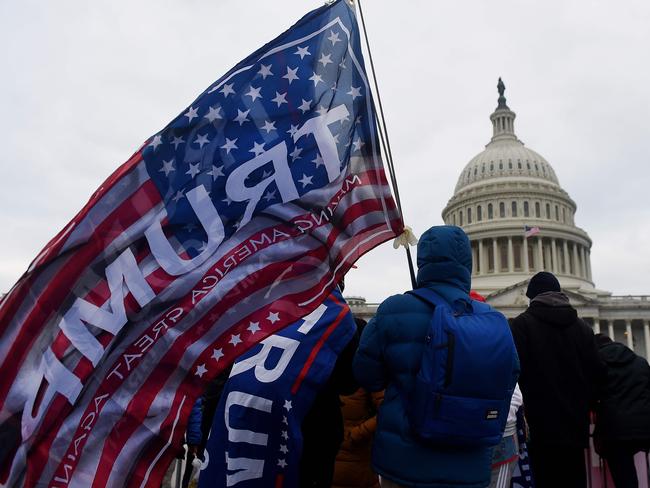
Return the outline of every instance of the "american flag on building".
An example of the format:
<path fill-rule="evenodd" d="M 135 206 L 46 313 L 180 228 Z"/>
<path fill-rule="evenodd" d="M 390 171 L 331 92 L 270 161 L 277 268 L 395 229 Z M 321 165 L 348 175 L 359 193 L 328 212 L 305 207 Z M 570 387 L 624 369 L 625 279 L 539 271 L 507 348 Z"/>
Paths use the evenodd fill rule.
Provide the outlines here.
<path fill-rule="evenodd" d="M 537 226 L 532 226 L 524 225 L 524 237 L 527 238 L 531 237 L 540 233 L 540 228 Z"/>
<path fill-rule="evenodd" d="M 0 302 L 0 429 L 4 438 L 0 458 L 0 486 L 54 487 L 157 486 L 181 441 L 187 415 L 204 385 L 250 346 L 315 309 L 360 255 L 401 232 L 403 224 L 385 177 L 378 144 L 374 112 L 353 9 L 343 0 L 310 12 L 292 28 L 242 61 L 203 93 L 111 175 L 79 213 L 39 254 L 23 277 Z"/>

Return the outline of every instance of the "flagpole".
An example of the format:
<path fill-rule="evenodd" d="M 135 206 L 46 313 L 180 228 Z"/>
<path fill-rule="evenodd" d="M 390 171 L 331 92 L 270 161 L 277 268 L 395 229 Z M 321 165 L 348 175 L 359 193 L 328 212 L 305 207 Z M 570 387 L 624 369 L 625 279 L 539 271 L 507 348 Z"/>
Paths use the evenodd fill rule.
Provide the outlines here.
<path fill-rule="evenodd" d="M 402 216 L 404 217 L 397 181 L 396 174 L 393 162 L 392 153 L 382 104 L 375 70 L 362 8 L 361 0 L 354 0 L 358 7 L 361 20 L 361 24 L 370 63 L 371 70 L 380 116 L 378 119 L 380 142 L 387 159 L 389 174 L 395 193 L 396 202 Z M 413 262 L 410 250 L 408 243 L 405 248 L 412 286 L 415 289 L 417 285 Z"/>

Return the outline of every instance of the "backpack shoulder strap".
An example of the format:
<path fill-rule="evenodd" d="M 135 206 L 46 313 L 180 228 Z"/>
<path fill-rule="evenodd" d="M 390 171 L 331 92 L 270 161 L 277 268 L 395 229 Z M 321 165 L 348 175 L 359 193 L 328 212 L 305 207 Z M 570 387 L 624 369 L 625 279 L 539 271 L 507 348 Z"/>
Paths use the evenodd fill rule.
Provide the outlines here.
<path fill-rule="evenodd" d="M 444 308 L 451 308 L 449 304 L 441 297 L 433 291 L 427 288 L 419 288 L 406 292 L 419 298 L 423 301 L 433 306 L 434 308 L 440 306 Z"/>

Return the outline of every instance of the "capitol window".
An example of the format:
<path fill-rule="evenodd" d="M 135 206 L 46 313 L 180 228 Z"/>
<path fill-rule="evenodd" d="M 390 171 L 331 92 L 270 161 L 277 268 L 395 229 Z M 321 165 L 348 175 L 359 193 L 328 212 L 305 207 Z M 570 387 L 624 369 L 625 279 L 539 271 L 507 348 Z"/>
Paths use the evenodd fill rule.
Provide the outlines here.
<path fill-rule="evenodd" d="M 522 249 L 522 244 L 517 240 L 513 242 L 513 255 L 514 267 L 515 271 L 521 271 L 522 267 L 522 261 L 521 257 Z"/>
<path fill-rule="evenodd" d="M 508 165 L 510 170 L 514 169 L 513 168 L 512 162 L 510 160 Z"/>
<path fill-rule="evenodd" d="M 562 211 L 562 217 L 563 215 L 562 219 L 565 224 L 566 222 L 566 210 L 563 206 Z"/>
<path fill-rule="evenodd" d="M 513 217 L 517 217 L 517 203 L 516 201 L 512 201 L 511 207 L 512 211 L 512 215 Z"/>
<path fill-rule="evenodd" d="M 494 165 L 492 162 L 490 165 L 490 171 L 494 171 Z"/>
<path fill-rule="evenodd" d="M 505 218 L 505 204 L 504 202 L 500 202 L 499 205 L 499 214 L 501 218 Z"/>
<path fill-rule="evenodd" d="M 520 161 L 518 163 L 518 169 L 522 169 L 522 165 Z"/>
<path fill-rule="evenodd" d="M 548 203 L 547 202 L 545 206 L 546 208 L 546 217 L 547 219 L 551 219 L 551 215 L 550 204 Z"/>
<path fill-rule="evenodd" d="M 493 217 L 493 206 L 490 202 L 488 205 L 488 219 L 492 219 Z"/>
<path fill-rule="evenodd" d="M 529 217 L 529 205 L 528 201 L 526 201 L 523 203 L 524 217 Z"/>
<path fill-rule="evenodd" d="M 499 169 L 502 170 L 503 170 L 503 164 L 501 161 L 499 164 Z"/>
<path fill-rule="evenodd" d="M 481 205 L 478 205 L 477 208 L 477 221 L 482 221 L 482 209 Z"/>
<path fill-rule="evenodd" d="M 535 202 L 535 216 L 536 218 L 540 218 L 540 204 L 539 202 Z"/>
<path fill-rule="evenodd" d="M 504 272 L 509 270 L 508 269 L 508 249 L 506 244 L 498 244 L 500 257 L 500 271 Z"/>
<path fill-rule="evenodd" d="M 472 223 L 472 215 L 471 208 L 468 208 L 467 211 L 467 223 L 470 224 Z"/>
<path fill-rule="evenodd" d="M 459 225 L 462 226 L 463 226 L 463 214 L 462 209 L 459 213 Z"/>
<path fill-rule="evenodd" d="M 555 217 L 556 221 L 557 221 L 561 220 L 559 218 L 559 209 L 558 205 L 555 205 Z"/>

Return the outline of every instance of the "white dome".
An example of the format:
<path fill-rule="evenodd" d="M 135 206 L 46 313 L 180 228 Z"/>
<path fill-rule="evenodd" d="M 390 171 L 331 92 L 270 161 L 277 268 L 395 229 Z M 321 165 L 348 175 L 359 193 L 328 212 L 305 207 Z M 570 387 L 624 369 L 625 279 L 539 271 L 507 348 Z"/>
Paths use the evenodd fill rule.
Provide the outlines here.
<path fill-rule="evenodd" d="M 489 116 L 493 126 L 493 136 L 483 151 L 470 160 L 460 174 L 454 193 L 441 214 L 447 225 L 458 225 L 464 229 L 472 244 L 473 260 L 472 287 L 485 295 L 508 287 L 527 279 L 537 271 L 546 270 L 556 274 L 565 289 L 593 288 L 590 261 L 591 240 L 585 231 L 575 225 L 574 217 L 576 209 L 575 203 L 561 187 L 553 168 L 540 154 L 526 147 L 515 135 L 514 122 L 516 115 L 506 104 L 503 82 L 499 80 L 499 96 L 497 109 Z"/>
<path fill-rule="evenodd" d="M 470 160 L 461 173 L 455 188 L 455 192 L 473 183 L 494 178 L 509 177 L 525 177 L 541 179 L 559 185 L 559 181 L 551 165 L 538 153 L 524 146 L 522 142 L 517 139 L 496 140 L 487 145 L 486 149 Z"/>

